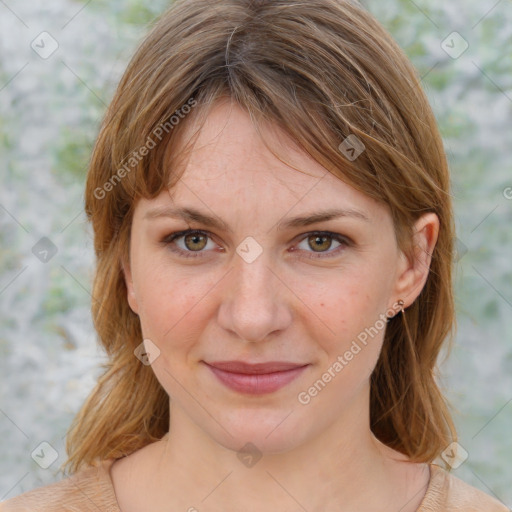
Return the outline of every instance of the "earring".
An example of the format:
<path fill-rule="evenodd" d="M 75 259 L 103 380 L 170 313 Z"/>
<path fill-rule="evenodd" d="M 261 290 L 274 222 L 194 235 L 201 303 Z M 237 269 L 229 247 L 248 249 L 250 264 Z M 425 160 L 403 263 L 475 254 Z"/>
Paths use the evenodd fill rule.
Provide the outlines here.
<path fill-rule="evenodd" d="M 400 307 L 400 311 L 403 315 L 404 313 L 404 307 L 403 309 L 404 301 L 401 299 L 400 299 L 395 303 Z M 398 312 L 395 313 L 395 314 L 391 316 L 387 316 L 386 322 L 389 322 L 390 320 L 398 315 Z M 394 305 L 392 310 L 394 311 L 395 305 Z M 387 311 L 390 312 L 391 310 L 391 309 Z"/>

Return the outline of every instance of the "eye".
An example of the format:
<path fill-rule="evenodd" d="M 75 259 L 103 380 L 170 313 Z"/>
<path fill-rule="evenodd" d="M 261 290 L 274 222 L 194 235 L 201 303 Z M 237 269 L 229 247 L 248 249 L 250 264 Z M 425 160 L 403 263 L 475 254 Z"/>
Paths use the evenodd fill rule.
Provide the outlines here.
<path fill-rule="evenodd" d="M 330 232 L 314 232 L 309 234 L 300 242 L 306 244 L 306 246 L 313 249 L 312 253 L 305 257 L 314 258 L 325 258 L 337 256 L 341 252 L 342 248 L 350 246 L 351 242 L 348 238 L 342 235 Z M 339 244 L 333 251 L 327 251 L 331 248 L 333 239 Z M 306 248 L 306 252 L 310 252 Z"/>
<path fill-rule="evenodd" d="M 179 232 L 173 233 L 165 237 L 162 241 L 163 244 L 169 247 L 171 251 L 179 254 L 185 257 L 196 257 L 200 256 L 204 249 L 208 247 L 208 240 L 211 238 L 207 232 L 199 230 L 186 230 Z M 182 244 L 177 243 L 176 241 L 182 239 Z M 209 248 L 212 249 L 211 245 Z"/>

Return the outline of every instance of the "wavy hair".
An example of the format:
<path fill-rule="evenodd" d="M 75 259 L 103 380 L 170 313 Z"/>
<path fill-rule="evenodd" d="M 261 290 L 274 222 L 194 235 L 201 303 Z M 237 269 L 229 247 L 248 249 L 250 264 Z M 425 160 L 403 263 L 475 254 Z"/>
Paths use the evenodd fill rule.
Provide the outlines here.
<path fill-rule="evenodd" d="M 436 382 L 438 357 L 442 348 L 453 339 L 455 322 L 452 282 L 454 226 L 448 165 L 437 125 L 417 73 L 408 58 L 377 20 L 356 2 L 347 0 L 178 0 L 156 20 L 129 63 L 105 115 L 90 160 L 85 193 L 85 210 L 93 228 L 96 259 L 92 311 L 95 328 L 108 357 L 96 386 L 73 421 L 67 435 L 68 468 L 73 474 L 83 465 L 125 456 L 161 438 L 169 430 L 169 398 L 150 368 L 134 357 L 134 349 L 143 341 L 139 318 L 129 307 L 121 262 L 129 255 L 131 221 L 137 198 L 153 198 L 179 179 L 178 165 L 185 152 L 179 150 L 180 133 L 193 117 L 205 119 L 211 106 L 222 97 L 228 97 L 248 112 L 257 127 L 261 121 L 274 123 L 293 139 L 299 147 L 342 181 L 390 208 L 399 249 L 412 255 L 414 222 L 425 212 L 435 212 L 441 224 L 425 287 L 411 306 L 388 322 L 380 356 L 371 378 L 370 405 L 371 430 L 379 440 L 417 462 L 431 462 L 457 436 L 448 406 Z M 357 159 L 348 159 L 338 147 L 350 135 L 355 135 L 366 147 Z"/>

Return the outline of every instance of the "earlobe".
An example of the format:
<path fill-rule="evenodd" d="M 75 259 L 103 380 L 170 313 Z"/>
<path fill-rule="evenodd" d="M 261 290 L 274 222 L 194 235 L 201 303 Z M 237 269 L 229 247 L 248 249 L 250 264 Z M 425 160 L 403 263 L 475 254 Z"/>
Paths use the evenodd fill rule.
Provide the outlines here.
<path fill-rule="evenodd" d="M 127 299 L 130 307 L 135 314 L 138 314 L 138 305 L 135 292 L 131 271 L 130 264 L 123 260 L 122 263 L 122 269 L 124 277 L 126 287 L 127 291 Z"/>
<path fill-rule="evenodd" d="M 439 219 L 435 213 L 429 212 L 420 217 L 415 223 L 412 248 L 412 255 L 409 257 L 400 252 L 399 276 L 395 292 L 397 296 L 403 298 L 404 302 L 404 309 L 414 302 L 421 292 L 427 280 L 430 270 L 430 266 L 439 231 Z"/>

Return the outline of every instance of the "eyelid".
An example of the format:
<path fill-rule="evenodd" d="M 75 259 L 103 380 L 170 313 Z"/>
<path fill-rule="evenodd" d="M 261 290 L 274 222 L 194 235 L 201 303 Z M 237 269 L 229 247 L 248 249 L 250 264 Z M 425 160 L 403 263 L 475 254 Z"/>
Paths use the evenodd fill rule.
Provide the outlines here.
<path fill-rule="evenodd" d="M 314 230 L 309 232 L 303 233 L 299 235 L 295 238 L 294 245 L 298 244 L 310 237 L 315 236 L 326 236 L 342 244 L 334 250 L 321 252 L 306 251 L 313 256 L 305 256 L 306 258 L 315 259 L 324 259 L 337 256 L 339 253 L 338 249 L 343 246 L 350 247 L 355 243 L 347 236 L 342 234 L 329 231 Z M 215 235 L 204 229 L 195 229 L 191 228 L 185 230 L 177 231 L 164 236 L 160 242 L 165 246 L 170 246 L 176 240 L 192 234 L 199 234 L 204 235 L 214 242 Z M 170 250 L 187 258 L 201 257 L 206 251 L 185 251 L 179 248 L 171 249 Z M 301 252 L 294 249 L 291 252 Z"/>

